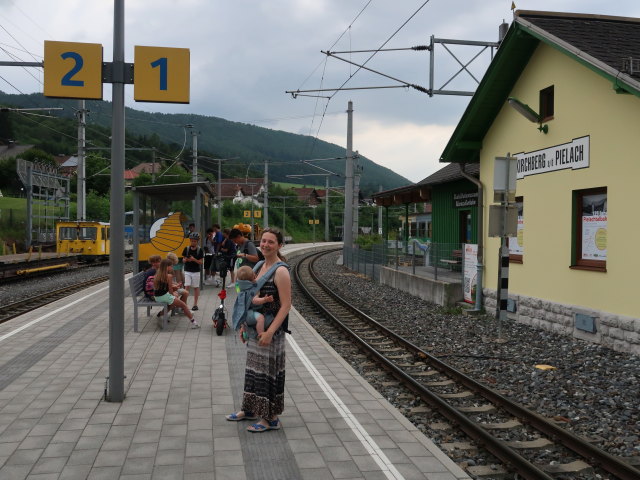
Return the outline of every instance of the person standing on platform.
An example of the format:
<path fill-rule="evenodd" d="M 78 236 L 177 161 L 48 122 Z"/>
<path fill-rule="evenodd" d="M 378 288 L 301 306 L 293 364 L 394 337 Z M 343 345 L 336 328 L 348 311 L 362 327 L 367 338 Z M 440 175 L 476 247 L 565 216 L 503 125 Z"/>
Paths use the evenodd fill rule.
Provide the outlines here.
<path fill-rule="evenodd" d="M 236 267 L 247 266 L 253 267 L 260 259 L 255 245 L 244 236 L 240 230 L 235 228 L 230 231 L 229 238 L 232 241 L 237 245 L 237 250 L 236 257 L 242 261 Z"/>
<path fill-rule="evenodd" d="M 201 235 L 196 232 L 189 234 L 190 246 L 184 248 L 183 257 L 185 282 L 184 286 L 190 294 L 190 288 L 194 287 L 194 302 L 191 311 L 197 311 L 198 309 L 197 303 L 199 298 L 200 286 L 201 269 L 203 261 L 204 255 L 203 249 L 197 246 Z"/>
<path fill-rule="evenodd" d="M 204 274 L 205 276 L 204 281 L 205 285 L 214 285 L 214 277 L 216 273 L 215 258 L 216 251 L 217 251 L 214 238 L 215 236 L 214 228 L 207 228 L 203 247 L 205 255 L 204 262 Z"/>
<path fill-rule="evenodd" d="M 227 228 L 223 232 L 223 241 L 219 247 L 219 251 L 223 257 L 227 269 L 230 274 L 230 281 L 227 286 L 227 288 L 232 288 L 235 282 L 234 265 L 236 258 L 236 246 L 234 242 L 229 239 L 229 235 L 231 230 Z"/>
<path fill-rule="evenodd" d="M 247 337 L 243 329 L 240 330 L 240 340 L 247 343 L 247 352 L 244 389 L 241 410 L 226 416 L 229 421 L 260 420 L 246 428 L 251 432 L 257 433 L 282 428 L 279 416 L 284 411 L 285 387 L 285 325 L 291 306 L 291 280 L 288 267 L 283 265 L 277 268 L 274 274 L 264 285 L 260 291 L 260 296 L 273 295 L 273 302 L 263 304 L 263 313 L 275 315 L 270 327 L 256 338 Z M 284 245 L 283 236 L 277 229 L 267 228 L 262 234 L 260 248 L 266 260 L 257 273 L 257 279 L 267 273 L 276 262 L 285 260 L 279 251 Z"/>

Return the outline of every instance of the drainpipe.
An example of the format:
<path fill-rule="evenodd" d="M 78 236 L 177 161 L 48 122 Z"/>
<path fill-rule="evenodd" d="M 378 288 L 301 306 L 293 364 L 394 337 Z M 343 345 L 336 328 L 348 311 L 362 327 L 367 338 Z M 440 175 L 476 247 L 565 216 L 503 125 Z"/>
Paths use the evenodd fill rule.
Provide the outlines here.
<path fill-rule="evenodd" d="M 482 310 L 483 271 L 483 190 L 483 186 L 479 179 L 465 172 L 464 167 L 465 164 L 458 164 L 460 172 L 463 177 L 476 185 L 478 189 L 478 198 L 477 219 L 478 223 L 477 228 L 478 243 L 477 258 L 477 279 L 478 287 L 476 293 L 475 307 L 473 311 L 478 312 Z"/>

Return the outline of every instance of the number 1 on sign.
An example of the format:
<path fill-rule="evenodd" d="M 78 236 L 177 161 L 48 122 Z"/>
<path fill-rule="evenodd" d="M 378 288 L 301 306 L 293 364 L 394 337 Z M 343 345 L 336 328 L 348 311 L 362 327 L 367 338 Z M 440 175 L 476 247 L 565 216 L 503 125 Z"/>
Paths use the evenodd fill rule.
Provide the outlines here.
<path fill-rule="evenodd" d="M 168 65 L 167 57 L 162 57 L 149 64 L 154 68 L 159 67 L 160 71 L 160 90 L 167 90 L 167 63 Z"/>

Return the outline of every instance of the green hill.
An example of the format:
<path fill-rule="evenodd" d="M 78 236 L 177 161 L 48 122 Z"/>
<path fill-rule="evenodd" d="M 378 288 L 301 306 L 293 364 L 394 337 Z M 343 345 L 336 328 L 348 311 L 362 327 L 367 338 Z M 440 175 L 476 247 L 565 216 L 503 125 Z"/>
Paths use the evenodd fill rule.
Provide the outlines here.
<path fill-rule="evenodd" d="M 156 146 L 167 156 L 174 156 L 181 151 L 184 143 L 184 125 L 193 124 L 198 132 L 198 154 L 218 158 L 240 158 L 224 166 L 223 176 L 246 176 L 247 167 L 251 166 L 250 175 L 259 176 L 265 161 L 269 161 L 270 181 L 290 182 L 286 175 L 294 171 L 298 174 L 319 173 L 316 169 L 301 164 L 300 159 L 344 157 L 346 148 L 309 137 L 203 115 L 150 113 L 126 108 L 127 144 L 139 148 Z M 39 94 L 13 95 L 0 92 L 0 105 L 16 108 L 61 107 L 65 110 L 52 112 L 59 120 L 36 117 L 22 118 L 20 122 L 15 117 L 24 117 L 16 113 L 9 113 L 15 139 L 23 143 L 32 143 L 52 154 L 76 152 L 74 113 L 78 107 L 78 100 L 48 99 Z M 359 160 L 362 167 L 361 190 L 365 197 L 378 190 L 380 185 L 385 190 L 413 183 L 389 169 L 381 166 L 362 156 Z M 87 141 L 96 146 L 109 146 L 108 137 L 111 125 L 111 103 L 104 101 L 86 101 L 86 107 L 90 112 L 88 119 Z M 141 161 L 149 161 L 150 155 L 145 152 L 127 152 L 127 168 Z M 321 167 L 343 175 L 345 160 L 322 161 Z M 217 162 L 200 161 L 199 168 L 217 175 Z M 190 163 L 190 138 L 182 156 L 186 163 Z M 7 119 L 2 119 L 0 114 L 0 138 Z M 333 179 L 331 185 L 341 185 L 343 179 Z M 324 179 L 312 183 L 324 184 Z"/>

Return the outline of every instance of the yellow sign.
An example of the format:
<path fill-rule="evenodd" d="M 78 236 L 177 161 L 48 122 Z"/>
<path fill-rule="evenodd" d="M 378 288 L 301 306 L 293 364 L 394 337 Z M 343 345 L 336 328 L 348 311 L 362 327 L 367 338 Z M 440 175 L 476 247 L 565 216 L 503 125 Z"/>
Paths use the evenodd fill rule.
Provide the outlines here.
<path fill-rule="evenodd" d="M 180 48 L 158 47 L 134 46 L 134 100 L 144 102 L 189 103 L 190 87 L 190 49 Z"/>
<path fill-rule="evenodd" d="M 308 221 L 308 222 L 310 225 L 315 224 L 319 224 L 319 219 L 314 219 L 316 220 L 311 219 L 309 220 Z"/>
<path fill-rule="evenodd" d="M 243 212 L 243 217 L 246 218 L 250 218 L 251 216 L 251 211 L 248 210 Z"/>
<path fill-rule="evenodd" d="M 254 213 L 254 218 L 261 218 L 261 211 L 259 210 L 255 210 Z"/>
<path fill-rule="evenodd" d="M 103 93 L 102 80 L 103 49 L 101 44 L 45 41 L 44 48 L 44 93 L 45 97 L 91 99 L 102 99 Z"/>
<path fill-rule="evenodd" d="M 319 219 L 315 219 L 315 223 L 316 225 L 319 224 Z"/>

